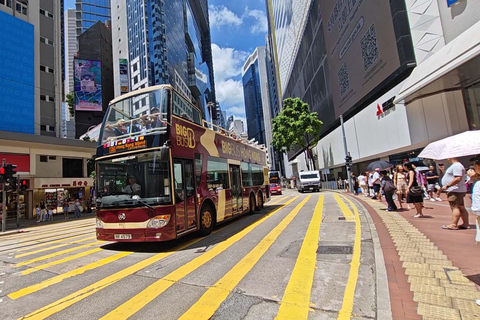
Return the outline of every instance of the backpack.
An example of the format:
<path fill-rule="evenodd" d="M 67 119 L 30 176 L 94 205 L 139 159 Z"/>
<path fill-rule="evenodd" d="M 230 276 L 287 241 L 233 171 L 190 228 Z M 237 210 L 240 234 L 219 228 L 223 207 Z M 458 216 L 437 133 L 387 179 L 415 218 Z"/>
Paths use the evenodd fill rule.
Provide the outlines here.
<path fill-rule="evenodd" d="M 392 180 L 391 181 L 390 179 L 385 181 L 385 185 L 383 189 L 384 191 L 388 193 L 392 193 L 395 192 L 396 188 Z"/>

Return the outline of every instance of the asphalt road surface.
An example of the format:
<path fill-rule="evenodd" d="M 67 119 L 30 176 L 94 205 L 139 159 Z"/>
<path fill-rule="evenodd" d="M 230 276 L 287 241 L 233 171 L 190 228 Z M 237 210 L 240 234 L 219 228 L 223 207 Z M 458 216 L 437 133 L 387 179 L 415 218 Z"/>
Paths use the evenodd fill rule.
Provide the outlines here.
<path fill-rule="evenodd" d="M 229 319 L 389 319 L 389 299 L 384 263 L 377 237 L 367 211 L 351 197 L 331 192 L 309 193 L 301 194 L 293 190 L 286 190 L 283 195 L 276 196 L 257 214 L 243 216 L 229 223 L 219 226 L 207 237 L 190 236 L 167 243 L 143 244 L 98 242 L 95 238 L 95 219 L 73 220 L 30 228 L 21 233 L 0 236 L 0 319 Z"/>

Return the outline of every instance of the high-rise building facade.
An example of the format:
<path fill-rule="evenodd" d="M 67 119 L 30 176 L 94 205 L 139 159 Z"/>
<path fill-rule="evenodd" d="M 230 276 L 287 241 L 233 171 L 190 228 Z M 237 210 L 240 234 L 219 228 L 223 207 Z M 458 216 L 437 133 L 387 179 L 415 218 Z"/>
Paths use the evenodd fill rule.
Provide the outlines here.
<path fill-rule="evenodd" d="M 97 22 L 100 21 L 104 23 L 108 20 L 110 20 L 110 4 L 111 0 L 76 0 L 75 4 L 76 8 L 76 28 L 77 36 L 81 35 L 84 32 L 92 26 Z"/>
<path fill-rule="evenodd" d="M 270 165 L 274 163 L 273 155 L 274 155 L 272 143 L 272 122 L 269 87 L 269 81 L 267 68 L 266 47 L 257 47 L 255 51 L 249 56 L 242 69 L 242 76 L 248 136 L 249 139 L 254 139 L 260 144 L 265 144 L 269 154 Z"/>
<path fill-rule="evenodd" d="M 67 9 L 64 16 L 65 44 L 65 94 L 72 93 L 74 89 L 73 78 L 73 73 L 74 69 L 73 62 L 74 57 L 78 50 L 77 31 L 77 26 L 76 9 Z"/>
<path fill-rule="evenodd" d="M 207 107 L 208 102 L 215 103 L 215 97 L 209 23 L 207 5 L 207 1 L 179 0 L 165 1 L 143 0 L 116 0 L 111 4 L 114 8 L 112 19 L 113 43 L 124 43 L 114 48 L 113 57 L 115 63 L 121 59 L 128 64 L 129 91 L 160 84 L 170 83 L 179 91 L 194 102 L 202 111 L 207 119 L 211 121 Z M 118 72 L 114 71 L 116 95 L 119 92 L 121 71 L 119 66 Z M 137 112 L 141 113 L 149 108 L 141 105 Z M 121 30 L 126 26 L 120 23 L 125 17 L 127 30 Z M 124 53 L 128 47 L 128 54 Z"/>

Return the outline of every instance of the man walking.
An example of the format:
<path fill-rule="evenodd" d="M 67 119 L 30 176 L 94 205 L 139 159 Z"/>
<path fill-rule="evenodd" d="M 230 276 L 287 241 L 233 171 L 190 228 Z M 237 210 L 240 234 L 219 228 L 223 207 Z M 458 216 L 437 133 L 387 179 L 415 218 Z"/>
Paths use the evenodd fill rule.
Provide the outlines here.
<path fill-rule="evenodd" d="M 439 175 L 435 171 L 434 166 L 429 166 L 429 170 L 425 175 L 427 182 L 427 191 L 429 195 L 431 201 L 441 201 L 440 196 L 442 190 L 439 184 Z"/>
<path fill-rule="evenodd" d="M 372 178 L 372 182 L 374 193 L 372 199 L 379 199 L 377 200 L 381 201 L 381 195 L 380 191 L 381 187 L 381 182 L 380 177 L 381 179 L 380 172 L 379 174 L 380 170 L 379 168 L 376 168 Z"/>
<path fill-rule="evenodd" d="M 448 199 L 452 212 L 452 221 L 450 225 L 443 225 L 442 229 L 454 230 L 463 229 L 467 229 L 469 226 L 468 217 L 468 213 L 464 205 L 464 199 L 467 190 L 465 183 L 466 174 L 464 166 L 455 157 L 447 160 L 451 165 L 446 171 L 442 179 L 442 190 L 446 190 Z M 463 223 L 462 225 L 458 225 L 460 218 L 462 218 Z"/>

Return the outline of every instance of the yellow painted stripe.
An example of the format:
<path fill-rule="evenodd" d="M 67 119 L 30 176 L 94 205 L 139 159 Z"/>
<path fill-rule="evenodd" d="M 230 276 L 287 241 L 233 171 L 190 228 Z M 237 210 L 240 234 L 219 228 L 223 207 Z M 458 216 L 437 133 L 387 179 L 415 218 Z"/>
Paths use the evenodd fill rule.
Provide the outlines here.
<path fill-rule="evenodd" d="M 96 248 L 94 249 L 79 253 L 75 255 L 71 256 L 55 261 L 30 268 L 21 272 L 22 275 L 27 275 L 32 273 L 38 271 L 45 269 L 52 266 L 61 264 L 76 259 L 95 253 L 104 250 L 101 248 Z"/>
<path fill-rule="evenodd" d="M 157 254 L 107 277 L 84 288 L 56 301 L 33 312 L 19 319 L 44 319 L 53 315 L 82 300 L 107 287 L 117 282 L 122 279 L 167 257 L 178 251 L 183 250 L 202 240 L 202 238 L 198 238 L 187 242 L 170 251 Z"/>
<path fill-rule="evenodd" d="M 338 315 L 338 320 L 344 320 L 351 319 L 353 307 L 355 290 L 357 284 L 360 264 L 361 246 L 361 224 L 358 210 L 356 206 L 347 198 L 342 196 L 350 205 L 354 209 L 355 215 L 355 237 L 353 250 L 353 254 L 349 276 L 344 296 L 342 307 Z"/>
<path fill-rule="evenodd" d="M 277 238 L 285 229 L 296 216 L 300 210 L 312 196 L 307 196 L 304 200 L 293 209 L 268 235 L 264 237 L 258 245 L 251 251 L 212 287 L 208 289 L 198 301 L 185 313 L 179 319 L 183 320 L 188 319 L 195 320 L 210 319 L 214 313 L 235 287 L 253 267 L 271 246 Z"/>
<path fill-rule="evenodd" d="M 157 281 L 120 306 L 101 318 L 101 320 L 114 319 L 127 319 L 133 315 L 165 291 L 174 284 L 215 257 L 240 240 L 248 234 L 255 228 L 284 207 L 296 200 L 299 197 L 295 197 L 287 202 L 279 208 L 275 210 L 233 236 L 220 243 L 213 248 Z"/>
<path fill-rule="evenodd" d="M 266 206 L 268 206 L 274 205 L 282 201 L 287 199 L 288 198 L 290 197 L 288 196 L 284 196 L 286 197 L 283 197 L 274 201 L 268 202 L 270 203 Z M 299 197 L 298 196 L 296 197 L 295 198 L 295 199 Z"/>
<path fill-rule="evenodd" d="M 68 253 L 85 248 L 95 245 L 100 244 L 105 242 L 102 241 L 97 241 L 95 242 L 76 247 L 67 249 L 43 256 L 36 258 L 23 262 L 16 264 L 16 267 L 27 265 L 33 263 L 44 260 Z"/>
<path fill-rule="evenodd" d="M 308 315 L 310 304 L 310 298 L 316 264 L 316 252 L 318 247 L 320 227 L 322 222 L 324 198 L 323 195 L 319 197 L 312 219 L 310 223 L 291 276 L 282 299 L 276 319 L 308 319 Z"/>
<path fill-rule="evenodd" d="M 87 265 L 65 273 L 59 275 L 41 282 L 37 284 L 24 288 L 18 291 L 12 293 L 7 296 L 13 299 L 17 299 L 21 297 L 25 296 L 43 289 L 55 284 L 59 283 L 68 278 L 82 274 L 87 271 L 100 267 L 117 260 L 128 255 L 132 254 L 134 252 L 122 252 L 112 256 L 92 263 Z"/>
<path fill-rule="evenodd" d="M 90 233 L 94 234 L 94 232 L 91 232 L 80 235 L 66 237 L 59 239 L 51 240 L 48 240 L 43 243 L 38 243 L 38 241 L 42 241 L 44 239 L 38 239 L 35 241 L 31 241 L 37 244 L 28 246 L 28 247 L 17 250 L 17 252 L 22 252 L 34 249 L 35 248 L 46 246 L 49 246 L 53 244 L 67 241 L 71 241 L 71 240 L 87 236 Z"/>
<path fill-rule="evenodd" d="M 347 205 L 342 200 L 338 194 L 335 194 L 334 197 L 342 212 L 344 216 L 346 221 L 355 221 L 355 216 Z"/>
<path fill-rule="evenodd" d="M 20 258 L 38 253 L 39 253 L 55 249 L 63 247 L 69 245 L 86 241 L 92 240 L 96 238 L 94 235 L 93 237 L 89 237 L 82 239 L 69 242 L 57 245 L 51 246 L 50 247 L 37 250 L 26 253 L 20 254 L 21 255 L 16 255 L 15 258 Z"/>

